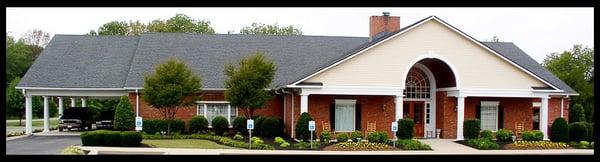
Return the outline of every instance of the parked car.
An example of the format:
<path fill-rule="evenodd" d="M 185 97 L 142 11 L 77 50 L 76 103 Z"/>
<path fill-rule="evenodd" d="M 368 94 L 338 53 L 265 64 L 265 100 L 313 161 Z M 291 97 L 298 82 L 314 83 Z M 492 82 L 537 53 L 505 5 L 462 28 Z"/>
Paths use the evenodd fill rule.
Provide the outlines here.
<path fill-rule="evenodd" d="M 69 107 L 63 111 L 63 113 L 59 120 L 59 125 L 58 127 L 59 131 L 63 131 L 65 129 L 69 130 L 74 129 L 84 130 L 88 129 L 88 130 L 92 128 L 93 118 L 92 120 L 92 115 L 88 109 L 87 107 Z"/>
<path fill-rule="evenodd" d="M 102 111 L 98 119 L 96 121 L 96 128 L 99 129 L 113 129 L 114 115 L 114 111 Z"/>

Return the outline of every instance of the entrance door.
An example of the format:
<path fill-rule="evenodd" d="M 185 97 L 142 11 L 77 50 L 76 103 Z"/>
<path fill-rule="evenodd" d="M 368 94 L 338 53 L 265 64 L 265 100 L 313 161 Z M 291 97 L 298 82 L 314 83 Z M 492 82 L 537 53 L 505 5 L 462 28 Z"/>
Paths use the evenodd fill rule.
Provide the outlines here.
<path fill-rule="evenodd" d="M 424 137 L 424 124 L 425 126 L 424 119 L 424 102 L 422 101 L 405 101 L 403 105 L 404 114 L 403 118 L 409 118 L 413 119 L 415 125 L 414 126 L 415 137 Z"/>

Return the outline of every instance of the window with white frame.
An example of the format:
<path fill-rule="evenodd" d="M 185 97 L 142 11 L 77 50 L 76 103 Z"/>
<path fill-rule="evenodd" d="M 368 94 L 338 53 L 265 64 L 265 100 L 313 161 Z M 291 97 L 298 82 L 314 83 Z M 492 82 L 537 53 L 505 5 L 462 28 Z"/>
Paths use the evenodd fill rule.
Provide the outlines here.
<path fill-rule="evenodd" d="M 356 100 L 336 100 L 335 103 L 335 131 L 338 132 L 351 132 L 355 130 L 355 108 Z"/>
<path fill-rule="evenodd" d="M 484 130 L 497 131 L 498 127 L 498 110 L 499 102 L 497 101 L 481 101 L 481 106 L 480 110 L 481 118 L 481 129 Z"/>
<path fill-rule="evenodd" d="M 406 79 L 405 86 L 405 88 L 403 92 L 405 98 L 412 98 L 416 99 L 429 98 L 431 97 L 430 91 L 431 89 L 430 85 L 429 80 L 425 72 L 418 68 L 414 67 L 410 69 Z"/>
<path fill-rule="evenodd" d="M 215 117 L 220 116 L 225 117 L 229 122 L 230 126 L 231 126 L 233 119 L 238 116 L 237 109 L 238 108 L 232 107 L 231 107 L 229 103 L 219 102 L 215 102 L 217 103 L 198 103 L 197 106 L 197 115 L 199 116 L 203 116 L 208 120 L 209 124 L 209 126 L 211 125 L 212 121 Z"/>

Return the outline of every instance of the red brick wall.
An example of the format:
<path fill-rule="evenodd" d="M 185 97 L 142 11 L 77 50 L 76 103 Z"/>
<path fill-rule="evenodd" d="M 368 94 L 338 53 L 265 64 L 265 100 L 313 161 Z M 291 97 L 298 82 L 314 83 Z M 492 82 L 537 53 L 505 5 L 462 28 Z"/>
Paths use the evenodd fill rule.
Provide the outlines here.
<path fill-rule="evenodd" d="M 515 127 L 518 122 L 524 122 L 524 129 L 529 130 L 533 129 L 533 115 L 532 98 L 504 98 L 482 97 L 469 97 L 465 99 L 465 119 L 472 119 L 476 118 L 476 105 L 483 101 L 499 101 L 501 106 L 503 107 L 504 115 L 504 120 L 503 124 L 505 129 L 515 131 Z"/>
<path fill-rule="evenodd" d="M 455 112 L 456 104 L 456 98 L 448 97 L 446 92 L 436 92 L 436 129 L 441 129 L 440 138 L 456 138 L 456 110 Z"/>
<path fill-rule="evenodd" d="M 329 115 L 330 108 L 330 104 L 335 102 L 335 99 L 356 99 L 358 104 L 361 104 L 361 131 L 366 132 L 367 122 L 376 122 L 376 127 L 377 131 L 386 131 L 389 137 L 393 137 L 393 134 L 390 129 L 390 123 L 394 121 L 395 115 L 395 105 L 393 96 L 359 96 L 325 95 L 310 95 L 308 103 L 308 111 L 317 124 L 317 136 L 322 130 L 322 122 L 325 121 L 329 122 L 330 118 Z"/>

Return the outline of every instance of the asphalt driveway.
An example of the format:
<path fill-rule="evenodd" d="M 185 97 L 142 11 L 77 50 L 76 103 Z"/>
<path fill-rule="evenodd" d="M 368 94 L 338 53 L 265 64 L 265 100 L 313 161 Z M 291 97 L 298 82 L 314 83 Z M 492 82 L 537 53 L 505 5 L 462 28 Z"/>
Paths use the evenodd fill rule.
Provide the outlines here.
<path fill-rule="evenodd" d="M 79 136 L 32 136 L 16 139 L 6 141 L 6 155 L 13 154 L 58 154 L 65 148 L 72 145 L 77 145 L 81 146 L 81 140 Z"/>

